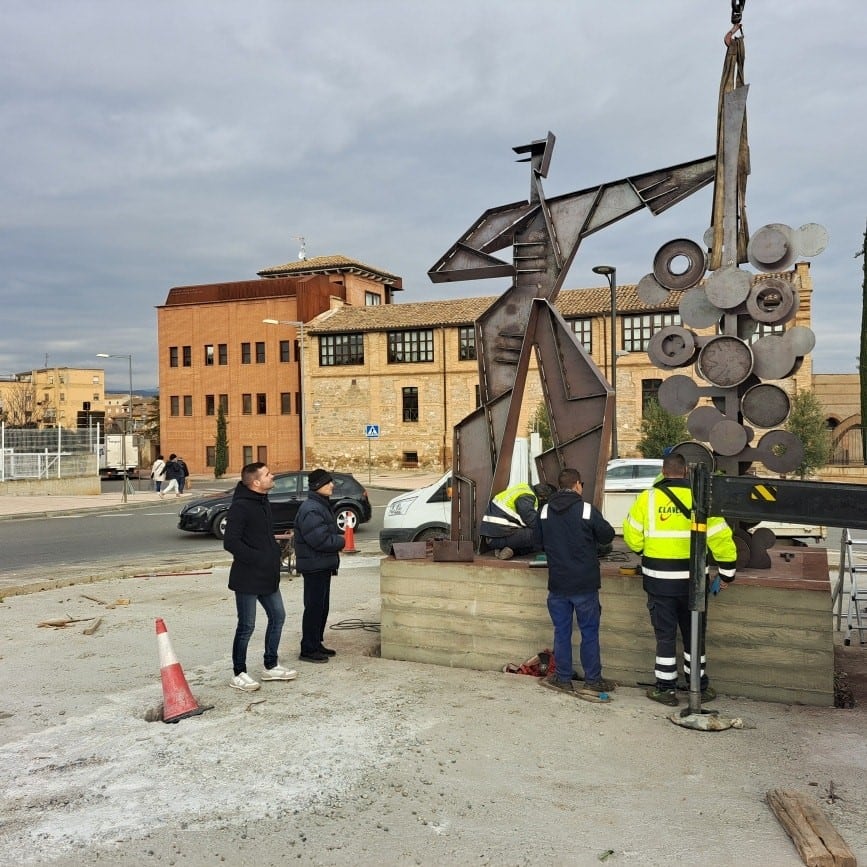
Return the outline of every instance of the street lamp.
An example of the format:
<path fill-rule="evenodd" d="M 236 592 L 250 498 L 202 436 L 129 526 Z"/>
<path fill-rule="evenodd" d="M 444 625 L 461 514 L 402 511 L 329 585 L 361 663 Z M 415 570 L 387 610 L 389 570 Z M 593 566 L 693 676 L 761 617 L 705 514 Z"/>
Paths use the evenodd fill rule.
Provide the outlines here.
<path fill-rule="evenodd" d="M 306 402 L 304 394 L 304 322 L 299 320 L 262 319 L 264 324 L 275 325 L 288 325 L 297 327 L 299 332 L 299 392 L 301 405 L 300 410 L 300 435 L 299 440 L 301 455 L 301 470 L 306 470 Z"/>
<path fill-rule="evenodd" d="M 128 422 L 125 430 L 122 435 L 121 448 L 121 460 L 123 464 L 123 491 L 122 502 L 127 503 L 129 487 L 127 459 L 126 447 L 127 435 L 132 429 L 133 394 L 132 377 L 132 358 L 131 354 L 116 354 L 98 353 L 96 357 L 105 358 L 124 358 L 128 359 L 129 381 Z"/>
<path fill-rule="evenodd" d="M 610 361 L 611 367 L 611 383 L 614 391 L 612 419 L 611 458 L 618 458 L 617 429 L 617 406 L 616 361 L 617 357 L 616 340 L 616 267 L 608 265 L 600 265 L 592 268 L 593 272 L 607 278 L 610 289 L 610 315 L 611 349 Z"/>

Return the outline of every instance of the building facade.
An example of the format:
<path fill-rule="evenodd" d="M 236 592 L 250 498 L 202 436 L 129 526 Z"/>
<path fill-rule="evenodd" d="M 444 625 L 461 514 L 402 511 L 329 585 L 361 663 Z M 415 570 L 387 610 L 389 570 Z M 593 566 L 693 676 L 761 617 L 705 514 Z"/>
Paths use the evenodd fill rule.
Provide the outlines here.
<path fill-rule="evenodd" d="M 85 369 L 65 367 L 48 367 L 19 373 L 0 379 L 0 416 L 9 426 L 41 428 L 58 426 L 69 429 L 82 428 L 103 424 L 106 409 L 104 388 L 105 378 L 103 369 Z"/>
<path fill-rule="evenodd" d="M 301 465 L 302 420 L 306 464 L 361 471 L 368 467 L 446 469 L 451 466 L 453 426 L 478 406 L 479 395 L 474 322 L 494 300 L 494 296 L 403 304 L 390 304 L 398 277 L 352 262 L 362 273 L 347 274 L 340 269 L 341 256 L 267 269 L 273 279 L 172 289 L 165 305 L 158 309 L 162 451 L 181 454 L 194 472 L 207 472 L 213 465 L 217 406 L 223 404 L 228 422 L 229 466 L 233 473 L 250 460 L 266 460 L 276 471 Z M 636 456 L 644 411 L 666 377 L 693 369 L 660 370 L 650 362 L 646 350 L 652 335 L 665 326 L 679 324 L 680 292 L 672 292 L 662 307 L 650 307 L 639 299 L 635 285 L 617 287 L 617 321 L 611 322 L 610 289 L 606 287 L 561 291 L 555 305 L 604 375 L 611 377 L 611 327 L 615 325 L 618 438 L 620 456 Z M 798 289 L 801 307 L 789 327 L 811 323 L 812 282 L 807 262 L 782 275 Z M 541 401 L 541 386 L 533 364 L 523 399 L 519 431 L 527 433 Z M 793 376 L 779 383 L 790 393 L 812 387 L 812 365 L 808 355 Z M 760 327 L 756 338 L 780 328 Z M 278 320 L 283 325 L 266 325 L 265 319 Z"/>

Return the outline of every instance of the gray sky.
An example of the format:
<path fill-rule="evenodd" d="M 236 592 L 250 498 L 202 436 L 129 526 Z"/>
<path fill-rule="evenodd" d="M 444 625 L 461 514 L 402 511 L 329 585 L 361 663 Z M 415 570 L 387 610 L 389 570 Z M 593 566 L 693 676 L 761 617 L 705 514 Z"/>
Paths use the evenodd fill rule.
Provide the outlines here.
<path fill-rule="evenodd" d="M 133 353 L 135 389 L 157 386 L 155 310 L 172 286 L 254 278 L 257 270 L 296 259 L 304 235 L 308 256 L 345 254 L 404 277 L 403 302 L 497 293 L 506 287 L 504 280 L 431 285 L 426 272 L 485 209 L 528 197 L 529 176 L 510 149 L 554 131 L 557 141 L 545 190 L 549 197 L 707 155 L 714 151 L 717 96 L 731 11 L 730 0 L 285 0 L 148 0 L 4 0 L 0 85 L 3 154 L 0 163 L 0 375 L 49 365 L 105 367 L 110 388 L 127 389 L 126 362 L 96 360 L 96 352 Z M 767 223 L 822 223 L 831 234 L 828 249 L 813 260 L 816 372 L 855 372 L 859 347 L 862 271 L 859 257 L 867 215 L 864 162 L 867 95 L 864 0 L 747 0 L 744 11 L 752 172 L 746 196 L 751 231 Z M 658 246 L 680 236 L 700 241 L 709 221 L 711 187 L 658 217 L 644 211 L 584 241 L 573 264 L 565 288 L 606 285 L 590 268 L 613 263 L 623 284 L 647 274 Z"/>

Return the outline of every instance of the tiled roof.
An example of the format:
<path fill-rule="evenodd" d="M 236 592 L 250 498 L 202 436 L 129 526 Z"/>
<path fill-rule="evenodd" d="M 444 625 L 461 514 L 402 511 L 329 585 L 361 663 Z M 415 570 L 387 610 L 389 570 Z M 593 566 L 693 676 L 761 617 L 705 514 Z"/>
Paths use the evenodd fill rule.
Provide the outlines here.
<path fill-rule="evenodd" d="M 268 267 L 256 273 L 261 277 L 270 277 L 308 275 L 330 273 L 354 272 L 373 280 L 384 283 L 395 289 L 402 289 L 402 278 L 381 269 L 367 265 L 356 260 L 340 255 L 331 255 L 299 260 L 280 265 Z"/>

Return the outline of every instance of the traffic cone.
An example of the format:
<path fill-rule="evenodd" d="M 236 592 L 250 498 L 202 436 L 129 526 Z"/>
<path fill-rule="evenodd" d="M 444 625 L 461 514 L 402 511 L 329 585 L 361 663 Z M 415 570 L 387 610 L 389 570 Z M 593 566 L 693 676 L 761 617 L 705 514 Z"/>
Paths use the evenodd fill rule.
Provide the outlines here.
<path fill-rule="evenodd" d="M 172 723 L 189 716 L 199 715 L 209 708 L 200 708 L 190 690 L 181 666 L 173 652 L 165 624 L 162 618 L 156 618 L 156 630 L 160 662 L 162 687 L 164 700 L 163 719 L 164 723 Z"/>
<path fill-rule="evenodd" d="M 345 545 L 343 551 L 346 554 L 352 554 L 359 553 L 355 546 L 354 537 L 354 528 L 347 522 L 344 533 L 345 537 Z"/>

